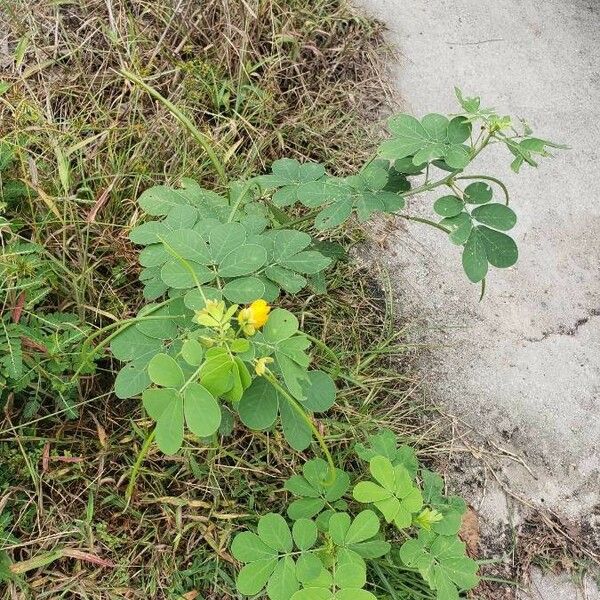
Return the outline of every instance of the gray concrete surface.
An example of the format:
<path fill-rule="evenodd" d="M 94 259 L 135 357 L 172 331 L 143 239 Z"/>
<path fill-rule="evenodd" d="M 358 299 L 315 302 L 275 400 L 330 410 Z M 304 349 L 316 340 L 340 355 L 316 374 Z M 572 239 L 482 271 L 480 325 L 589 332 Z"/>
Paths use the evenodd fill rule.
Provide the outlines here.
<path fill-rule="evenodd" d="M 432 346 L 419 365 L 429 381 L 434 399 L 489 439 L 525 458 L 531 472 L 510 461 L 502 475 L 514 493 L 537 506 L 544 506 L 581 525 L 588 542 L 600 531 L 600 192 L 600 2 L 596 0 L 548 0 L 528 3 L 517 0 L 361 0 L 358 4 L 387 23 L 390 39 L 400 51 L 399 63 L 392 67 L 406 112 L 421 116 L 428 112 L 455 112 L 453 85 L 459 85 L 467 95 L 481 95 L 485 106 L 494 106 L 501 113 L 525 117 L 539 136 L 569 144 L 573 148 L 541 163 L 539 169 L 524 168 L 519 176 L 509 170 L 510 157 L 503 148 L 481 159 L 475 172 L 497 174 L 508 184 L 519 222 L 514 232 L 522 253 L 516 267 L 490 274 L 486 299 L 478 304 L 478 291 L 461 273 L 460 252 L 437 231 L 421 225 L 398 223 L 380 247 L 372 247 L 366 259 L 383 264 L 396 291 L 400 312 L 421 324 L 421 340 Z M 426 216 L 436 195 L 417 199 L 412 208 Z M 571 598 L 558 591 L 535 598 Z"/>

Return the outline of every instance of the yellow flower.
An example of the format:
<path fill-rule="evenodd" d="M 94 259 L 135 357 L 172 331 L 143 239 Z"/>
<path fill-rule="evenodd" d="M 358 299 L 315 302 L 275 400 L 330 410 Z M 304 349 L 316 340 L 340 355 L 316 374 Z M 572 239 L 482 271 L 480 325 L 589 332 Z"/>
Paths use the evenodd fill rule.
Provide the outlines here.
<path fill-rule="evenodd" d="M 255 371 L 258 376 L 264 376 L 267 370 L 267 364 L 271 363 L 275 360 L 270 357 L 264 357 L 257 360 L 255 366 Z"/>
<path fill-rule="evenodd" d="M 243 331 L 247 335 L 254 335 L 258 329 L 262 328 L 266 324 L 271 308 L 264 299 L 260 299 L 251 303 L 248 307 L 241 310 L 238 315 L 238 321 Z"/>

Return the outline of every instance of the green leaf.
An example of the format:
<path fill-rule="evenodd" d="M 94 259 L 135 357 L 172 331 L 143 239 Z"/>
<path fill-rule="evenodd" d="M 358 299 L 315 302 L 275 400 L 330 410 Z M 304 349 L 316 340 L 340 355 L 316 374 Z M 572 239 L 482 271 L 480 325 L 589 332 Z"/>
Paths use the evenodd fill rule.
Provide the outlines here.
<path fill-rule="evenodd" d="M 297 496 L 316 498 L 320 497 L 320 491 L 318 490 L 301 475 L 293 475 L 284 483 L 284 488 Z"/>
<path fill-rule="evenodd" d="M 266 341 L 274 344 L 280 342 L 289 338 L 298 331 L 299 325 L 298 320 L 294 314 L 284 309 L 278 308 L 270 313 L 269 318 L 263 329 L 263 335 Z"/>
<path fill-rule="evenodd" d="M 172 259 L 165 263 L 161 269 L 160 276 L 162 280 L 167 286 L 177 289 L 184 289 L 194 287 L 198 283 L 202 284 L 211 281 L 215 278 L 215 273 L 207 267 L 198 263 L 190 261 L 182 262 L 176 259 Z"/>
<path fill-rule="evenodd" d="M 249 276 L 251 277 L 244 277 L 230 281 L 223 288 L 222 292 L 224 297 L 231 302 L 241 304 L 247 304 L 252 302 L 265 296 L 265 284 L 257 277 Z"/>
<path fill-rule="evenodd" d="M 298 172 L 298 176 L 301 182 L 313 181 L 319 179 L 325 175 L 325 168 L 322 164 L 313 162 L 307 162 L 302 164 L 301 164 Z"/>
<path fill-rule="evenodd" d="M 453 217 L 459 214 L 463 211 L 464 205 L 462 201 L 458 197 L 451 195 L 447 195 L 436 200 L 433 207 L 435 212 L 441 216 L 446 217 Z"/>
<path fill-rule="evenodd" d="M 138 202 L 142 209 L 150 215 L 157 216 L 167 215 L 172 208 L 183 204 L 187 204 L 186 198 L 179 192 L 169 187 L 160 185 L 150 188 L 142 193 L 139 198 Z"/>
<path fill-rule="evenodd" d="M 163 353 L 159 353 L 152 358 L 148 365 L 148 374 L 153 383 L 165 387 L 179 388 L 184 385 L 185 380 L 183 372 L 181 368 L 175 360 L 170 356 Z"/>
<path fill-rule="evenodd" d="M 362 542 L 374 536 L 378 533 L 380 525 L 379 520 L 373 511 L 369 510 L 364 510 L 358 514 L 352 522 L 346 534 L 345 539 L 345 544 L 353 544 Z"/>
<path fill-rule="evenodd" d="M 250 596 L 256 595 L 264 588 L 272 574 L 278 563 L 277 558 L 265 558 L 257 560 L 246 565 L 241 569 L 237 577 L 236 582 L 238 591 L 242 594 Z"/>
<path fill-rule="evenodd" d="M 463 194 L 465 202 L 472 204 L 484 204 L 488 202 L 492 199 L 493 191 L 490 185 L 484 182 L 474 182 L 466 187 Z"/>
<path fill-rule="evenodd" d="M 306 248 L 311 242 L 311 236 L 306 233 L 294 230 L 281 230 L 276 232 L 273 238 L 273 251 L 275 256 L 279 259 L 284 259 L 289 258 Z"/>
<path fill-rule="evenodd" d="M 145 267 L 161 266 L 172 257 L 168 254 L 163 244 L 159 243 L 157 244 L 152 244 L 145 247 L 140 253 L 138 259 L 140 264 Z"/>
<path fill-rule="evenodd" d="M 201 287 L 202 293 L 197 287 L 187 292 L 184 297 L 184 303 L 187 308 L 194 311 L 196 310 L 200 310 L 206 306 L 205 299 L 210 300 L 215 300 L 220 301 L 222 298 L 222 294 L 220 290 L 210 287 Z"/>
<path fill-rule="evenodd" d="M 412 116 L 407 114 L 399 114 L 390 118 L 388 122 L 389 129 L 395 137 L 380 145 L 381 156 L 392 159 L 400 159 L 414 154 L 429 143 L 429 137 L 427 132 L 418 120 Z"/>
<path fill-rule="evenodd" d="M 518 259 L 518 249 L 514 240 L 507 235 L 483 226 L 477 226 L 474 230 L 478 231 L 479 237 L 484 246 L 488 262 L 498 268 L 507 268 L 515 264 Z"/>
<path fill-rule="evenodd" d="M 310 357 L 301 352 L 294 354 L 275 351 L 275 358 L 286 385 L 293 397 L 303 402 L 304 398 L 304 394 L 302 386 L 304 382 L 308 380 L 306 367 Z M 288 341 L 302 340 L 302 336 L 297 336 Z M 301 364 L 300 358 L 307 364 Z M 283 341 L 280 346 L 284 344 Z"/>
<path fill-rule="evenodd" d="M 244 393 L 239 403 L 238 409 L 241 421 L 249 428 L 255 430 L 266 430 L 273 426 L 276 420 L 279 407 L 279 395 L 276 389 L 264 378 L 259 377 L 254 380 L 252 384 Z"/>
<path fill-rule="evenodd" d="M 287 556 L 279 560 L 279 561 L 274 571 L 267 584 L 267 593 L 270 600 L 289 600 L 294 593 L 299 589 L 299 584 L 296 575 L 296 565 L 291 557 Z"/>
<path fill-rule="evenodd" d="M 114 337 L 109 348 L 116 359 L 123 361 L 135 360 L 139 364 L 146 364 L 162 347 L 162 342 L 158 339 L 150 337 L 141 332 L 135 325 L 131 325 Z"/>
<path fill-rule="evenodd" d="M 171 318 L 172 316 L 169 306 L 164 306 L 156 310 L 154 305 L 150 304 L 145 306 L 138 314 L 139 318 L 147 315 L 152 316 L 151 320 L 138 322 L 135 326 L 137 330 L 146 336 L 160 340 L 166 340 L 175 338 L 177 334 L 177 325 L 175 319 Z M 163 319 L 158 319 L 162 316 L 166 317 Z"/>
<path fill-rule="evenodd" d="M 292 502 L 288 507 L 287 513 L 292 520 L 296 520 L 302 518 L 312 518 L 325 508 L 325 501 L 319 498 L 302 498 Z"/>
<path fill-rule="evenodd" d="M 313 547 L 317 538 L 317 529 L 316 525 L 311 519 L 302 518 L 295 521 L 292 530 L 292 536 L 297 547 L 301 550 L 307 550 Z"/>
<path fill-rule="evenodd" d="M 233 385 L 233 380 L 231 373 L 233 362 L 227 351 L 219 348 L 209 350 L 206 354 L 206 360 L 201 366 L 199 370 L 199 378 L 200 382 L 214 397 L 218 397 L 228 391 Z"/>
<path fill-rule="evenodd" d="M 390 461 L 394 462 L 397 454 L 397 440 L 395 435 L 390 429 L 384 429 L 378 433 L 369 437 L 369 446 L 358 442 L 355 446 L 355 450 L 357 454 L 362 460 L 370 461 L 374 456 L 381 455 L 387 457 Z"/>
<path fill-rule="evenodd" d="M 272 198 L 273 204 L 278 207 L 283 207 L 292 205 L 296 203 L 298 199 L 297 196 L 298 185 L 288 185 L 278 189 L 274 194 Z"/>
<path fill-rule="evenodd" d="M 343 546 L 349 529 L 351 524 L 351 518 L 349 514 L 344 512 L 339 513 L 334 513 L 329 520 L 329 533 L 334 543 L 339 546 Z"/>
<path fill-rule="evenodd" d="M 454 600 L 459 598 L 458 590 L 467 590 L 476 586 L 479 580 L 476 574 L 478 566 L 475 561 L 466 556 L 465 545 L 455 537 L 437 536 L 431 532 L 421 531 L 417 539 L 410 539 L 401 546 L 399 556 L 403 563 L 410 568 L 417 568 L 430 587 L 437 591 L 437 598 L 441 600 Z"/>
<path fill-rule="evenodd" d="M 128 237 L 134 244 L 143 245 L 156 244 L 160 242 L 159 235 L 163 237 L 169 235 L 169 230 L 162 222 L 156 221 L 149 221 L 136 227 L 131 230 Z"/>
<path fill-rule="evenodd" d="M 412 156 L 408 156 L 394 161 L 394 169 L 400 173 L 406 175 L 412 175 L 419 174 L 426 165 L 416 165 L 413 161 Z"/>
<path fill-rule="evenodd" d="M 151 381 L 146 370 L 145 365 L 141 365 L 134 363 L 124 366 L 119 372 L 115 380 L 115 394 L 118 398 L 123 399 L 130 398 L 138 395 L 150 385 Z"/>
<path fill-rule="evenodd" d="M 366 584 L 366 566 L 364 561 L 358 554 L 347 548 L 341 548 L 337 551 L 336 562 L 336 567 L 334 573 L 334 581 L 335 585 L 343 589 L 359 589 Z"/>
<path fill-rule="evenodd" d="M 169 247 L 178 255 L 182 258 L 188 260 L 204 265 L 211 265 L 211 255 L 207 240 L 197 232 L 189 228 L 175 231 L 163 238 L 168 243 L 167 252 Z"/>
<path fill-rule="evenodd" d="M 307 583 L 316 578 L 323 568 L 323 566 L 319 558 L 313 553 L 303 553 L 298 557 L 296 564 L 296 575 L 299 582 Z"/>
<path fill-rule="evenodd" d="M 442 142 L 445 142 L 447 138 L 447 132 L 449 124 L 449 120 L 441 114 L 432 113 L 424 116 L 421 120 L 422 127 L 427 133 L 430 139 Z"/>
<path fill-rule="evenodd" d="M 473 228 L 464 248 L 462 256 L 462 262 L 464 270 L 471 282 L 476 283 L 485 278 L 488 270 L 488 260 L 486 252 L 486 248 L 483 237 L 480 232 L 479 227 Z"/>
<path fill-rule="evenodd" d="M 283 431 L 286 439 L 292 448 L 298 451 L 303 451 L 310 445 L 312 438 L 312 432 L 307 422 L 291 404 L 287 399 L 280 400 L 280 412 Z"/>
<path fill-rule="evenodd" d="M 209 239 L 211 255 L 214 262 L 219 263 L 231 252 L 246 242 L 246 230 L 241 224 L 233 222 L 219 225 L 212 228 L 209 235 Z"/>
<path fill-rule="evenodd" d="M 378 558 L 387 554 L 388 554 L 391 548 L 391 544 L 385 541 L 376 539 L 353 544 L 349 547 L 362 557 L 367 559 Z"/>
<path fill-rule="evenodd" d="M 473 227 L 470 215 L 466 212 L 462 212 L 455 216 L 442 219 L 439 223 L 450 230 L 449 237 L 452 242 L 457 245 L 463 245 L 467 240 Z"/>
<path fill-rule="evenodd" d="M 363 589 L 358 589 L 351 588 L 347 589 L 343 589 L 338 591 L 335 596 L 335 600 L 377 600 L 377 597 L 370 592 Z"/>
<path fill-rule="evenodd" d="M 175 394 L 171 402 L 167 403 L 162 412 L 157 420 L 156 429 L 156 442 L 160 450 L 168 455 L 176 453 L 181 447 L 183 441 L 184 427 L 183 399 L 180 394 Z"/>
<path fill-rule="evenodd" d="M 461 144 L 467 140 L 468 140 L 471 134 L 472 126 L 470 122 L 464 117 L 459 116 L 452 119 L 449 124 L 447 132 L 448 140 L 451 144 Z"/>
<path fill-rule="evenodd" d="M 350 205 L 352 191 L 343 179 L 334 178 L 330 177 L 317 181 L 305 183 L 299 186 L 298 191 L 298 198 L 301 203 L 310 208 L 314 208 L 320 206 L 331 203 L 335 204 L 339 202 Z"/>
<path fill-rule="evenodd" d="M 185 390 L 184 395 L 184 410 L 186 423 L 189 429 L 195 434 L 200 437 L 209 437 L 218 430 L 221 422 L 221 410 L 216 400 L 208 390 L 198 383 L 191 382 Z"/>
<path fill-rule="evenodd" d="M 410 474 L 405 467 L 401 465 L 393 466 L 387 457 L 376 456 L 370 460 L 370 470 L 373 476 L 381 485 L 369 481 L 361 482 L 355 486 L 353 493 L 355 499 L 361 502 L 369 502 L 374 504 L 377 509 L 381 511 L 387 522 L 394 522 L 397 527 L 401 529 L 410 526 L 412 522 L 412 515 L 422 508 L 423 500 L 420 490 L 413 485 Z"/>
<path fill-rule="evenodd" d="M 476 207 L 471 213 L 471 216 L 477 221 L 498 230 L 507 231 L 515 226 L 517 219 L 516 215 L 513 210 L 503 204 L 495 203 L 491 203 Z"/>
<path fill-rule="evenodd" d="M 142 397 L 143 406 L 148 414 L 153 420 L 158 421 L 161 417 L 166 407 L 176 401 L 178 394 L 177 390 L 170 388 L 152 388 L 144 390 Z"/>
<path fill-rule="evenodd" d="M 335 403 L 336 393 L 335 383 L 331 377 L 322 371 L 308 371 L 308 381 L 302 385 L 304 395 L 303 406 L 308 409 L 315 412 L 323 412 L 328 410 Z"/>
<path fill-rule="evenodd" d="M 306 286 L 307 282 L 306 278 L 290 270 L 277 265 L 273 265 L 265 268 L 265 275 L 287 292 L 293 294 L 298 292 Z"/>
<path fill-rule="evenodd" d="M 271 167 L 273 174 L 285 180 L 295 180 L 299 179 L 300 163 L 294 159 L 285 158 L 274 161 Z"/>
<path fill-rule="evenodd" d="M 189 364 L 193 366 L 198 366 L 202 363 L 204 356 L 204 349 L 202 345 L 197 340 L 193 339 L 189 339 L 184 342 L 181 350 L 181 354 L 185 361 Z"/>
<path fill-rule="evenodd" d="M 389 498 L 393 495 L 390 491 L 385 489 L 371 481 L 363 481 L 365 482 L 360 482 L 354 487 L 353 496 L 358 502 L 365 503 L 372 503 L 384 500 Z"/>
<path fill-rule="evenodd" d="M 373 477 L 386 489 L 393 492 L 395 485 L 395 469 L 390 460 L 383 456 L 375 456 L 370 461 L 370 471 Z"/>
<path fill-rule="evenodd" d="M 253 532 L 244 531 L 236 535 L 231 546 L 231 551 L 234 557 L 238 560 L 245 563 L 263 559 L 276 557 L 278 552 L 268 546 Z"/>
<path fill-rule="evenodd" d="M 321 211 L 315 219 L 315 225 L 316 229 L 322 231 L 328 229 L 334 228 L 344 223 L 350 216 L 352 212 L 352 205 L 350 201 L 345 199 L 341 199 L 333 203 Z"/>
<path fill-rule="evenodd" d="M 278 258 L 277 261 L 280 265 L 295 271 L 306 274 L 314 274 L 326 268 L 331 262 L 329 258 L 316 251 L 303 251 L 287 258 Z"/>
<path fill-rule="evenodd" d="M 388 180 L 388 173 L 387 169 L 376 162 L 378 161 L 374 161 L 368 164 L 360 171 L 360 177 L 368 190 L 381 190 L 386 187 Z"/>
<path fill-rule="evenodd" d="M 267 259 L 267 253 L 264 247 L 254 244 L 246 244 L 240 246 L 233 250 L 223 258 L 218 267 L 218 272 L 221 277 L 237 277 L 258 271 L 265 263 Z"/>
<path fill-rule="evenodd" d="M 187 205 L 179 205 L 173 207 L 169 212 L 163 223 L 169 231 L 175 231 L 180 229 L 193 227 L 198 217 L 198 212 L 194 207 Z"/>
<path fill-rule="evenodd" d="M 443 158 L 446 164 L 453 169 L 463 169 L 468 165 L 471 159 L 471 154 L 467 147 L 460 145 L 451 145 L 446 151 Z"/>
<path fill-rule="evenodd" d="M 283 553 L 287 553 L 291 552 L 293 546 L 291 533 L 288 525 L 284 518 L 280 515 L 275 513 L 268 513 L 260 517 L 258 524 L 258 534 L 261 540 L 268 546 L 273 549 Z"/>

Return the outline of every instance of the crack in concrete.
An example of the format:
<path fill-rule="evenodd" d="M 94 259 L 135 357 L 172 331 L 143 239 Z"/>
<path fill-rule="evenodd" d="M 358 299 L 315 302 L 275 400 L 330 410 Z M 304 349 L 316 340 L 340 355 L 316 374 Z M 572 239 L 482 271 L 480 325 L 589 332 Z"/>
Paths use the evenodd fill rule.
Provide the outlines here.
<path fill-rule="evenodd" d="M 544 341 L 549 337 L 557 335 L 575 336 L 577 333 L 580 327 L 586 324 L 594 317 L 600 316 L 600 309 L 591 309 L 588 314 L 588 315 L 577 320 L 571 327 L 561 326 L 556 329 L 543 332 L 540 337 L 529 337 L 525 338 L 527 341 L 535 343 Z"/>

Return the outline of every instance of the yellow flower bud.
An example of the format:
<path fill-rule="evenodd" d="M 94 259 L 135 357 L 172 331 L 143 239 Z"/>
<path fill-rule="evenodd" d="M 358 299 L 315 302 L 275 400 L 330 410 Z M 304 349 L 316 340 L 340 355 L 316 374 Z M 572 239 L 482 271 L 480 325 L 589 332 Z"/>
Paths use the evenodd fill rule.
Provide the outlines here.
<path fill-rule="evenodd" d="M 267 370 L 267 364 L 274 362 L 274 359 L 270 357 L 264 357 L 257 360 L 255 366 L 255 371 L 258 376 L 264 376 Z"/>

